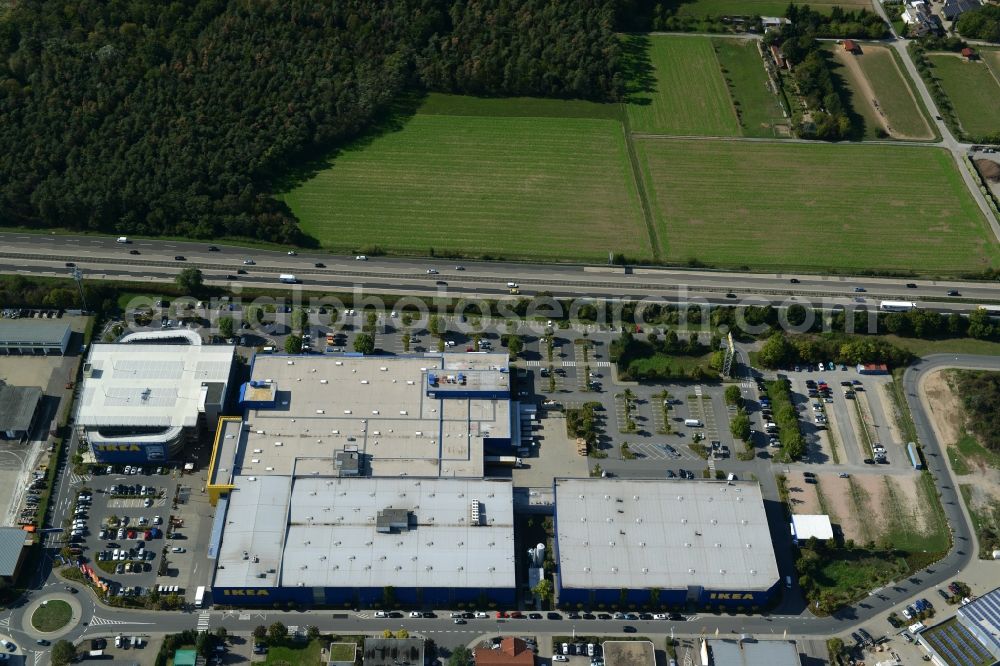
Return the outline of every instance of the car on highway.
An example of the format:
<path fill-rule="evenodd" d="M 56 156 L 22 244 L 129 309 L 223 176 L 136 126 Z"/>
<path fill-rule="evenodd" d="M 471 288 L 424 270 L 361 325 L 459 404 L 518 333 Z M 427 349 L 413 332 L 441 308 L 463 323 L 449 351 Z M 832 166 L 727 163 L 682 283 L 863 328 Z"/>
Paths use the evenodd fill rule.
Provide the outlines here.
<path fill-rule="evenodd" d="M 790 281 L 790 283 L 795 284 L 799 284 L 800 282 L 800 280 L 796 278 L 791 278 Z"/>
<path fill-rule="evenodd" d="M 289 250 L 287 253 L 287 256 L 297 256 L 297 252 L 293 250 Z"/>
<path fill-rule="evenodd" d="M 915 283 L 908 283 L 904 286 L 906 286 L 906 288 L 914 289 L 917 288 L 917 284 Z"/>
<path fill-rule="evenodd" d="M 356 261 L 367 261 L 367 256 L 365 255 L 358 255 L 354 257 Z"/>
<path fill-rule="evenodd" d="M 464 271 L 465 269 L 465 267 L 461 265 L 454 266 L 456 271 Z"/>
<path fill-rule="evenodd" d="M 460 618 L 455 618 L 453 619 L 453 623 L 457 625 L 463 625 L 467 623 L 467 620 L 463 618 L 459 617 Z"/>
<path fill-rule="evenodd" d="M 317 262 L 313 264 L 315 268 L 324 268 L 327 266 L 322 262 Z"/>
<path fill-rule="evenodd" d="M 212 245 L 207 248 L 209 252 L 218 252 L 221 250 L 216 246 Z"/>
<path fill-rule="evenodd" d="M 947 293 L 948 296 L 959 296 L 961 295 L 959 291 L 957 290 L 949 290 Z"/>
<path fill-rule="evenodd" d="M 227 274 L 226 279 L 229 280 L 236 280 L 239 278 L 235 275 L 231 274 Z"/>
<path fill-rule="evenodd" d="M 426 273 L 430 275 L 438 274 L 440 272 L 437 270 L 432 268 L 428 268 L 427 270 L 426 268 Z"/>
<path fill-rule="evenodd" d="M 557 612 L 549 612 L 546 614 L 546 618 L 550 620 L 559 620 L 563 619 L 561 614 Z"/>
<path fill-rule="evenodd" d="M 865 293 L 867 290 L 863 287 L 857 286 L 855 287 L 854 288 L 854 292 L 859 293 Z"/>
<path fill-rule="evenodd" d="M 130 255 L 139 255 L 141 254 L 139 250 L 135 249 L 131 249 L 129 252 Z"/>
<path fill-rule="evenodd" d="M 73 262 L 66 262 L 65 265 L 65 267 L 76 267 L 76 264 Z"/>

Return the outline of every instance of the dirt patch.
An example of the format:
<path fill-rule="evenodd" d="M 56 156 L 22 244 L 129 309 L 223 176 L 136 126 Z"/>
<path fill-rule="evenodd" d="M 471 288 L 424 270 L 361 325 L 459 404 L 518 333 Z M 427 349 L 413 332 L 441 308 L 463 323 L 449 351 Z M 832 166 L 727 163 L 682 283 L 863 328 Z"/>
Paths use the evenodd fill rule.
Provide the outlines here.
<path fill-rule="evenodd" d="M 927 513 L 921 509 L 926 503 L 924 498 L 917 485 L 917 476 L 913 475 L 882 477 L 885 489 L 886 502 L 883 506 L 889 507 L 895 521 L 900 524 L 907 524 L 912 526 L 912 530 L 926 535 L 930 527 Z"/>
<path fill-rule="evenodd" d="M 815 484 L 806 484 L 804 475 L 800 472 L 791 472 L 786 475 L 789 494 L 789 503 L 793 513 L 799 515 L 810 515 L 823 513 Z"/>
<path fill-rule="evenodd" d="M 868 514 L 866 510 L 868 495 L 861 487 L 852 490 L 852 480 L 840 478 L 834 475 L 822 475 L 820 482 L 825 502 L 830 512 L 831 522 L 838 524 L 845 539 L 852 539 L 859 543 L 865 543 L 875 538 L 869 533 L 870 523 L 862 518 Z"/>
<path fill-rule="evenodd" d="M 937 435 L 942 445 L 946 447 L 953 445 L 957 442 L 963 431 L 963 412 L 959 399 L 954 393 L 947 379 L 947 370 L 937 370 L 923 378 L 920 388 L 926 396 L 926 402 L 929 407 Z"/>
<path fill-rule="evenodd" d="M 991 160 L 983 159 L 978 159 L 973 161 L 976 167 L 984 178 L 992 182 L 1000 183 L 1000 164 Z"/>

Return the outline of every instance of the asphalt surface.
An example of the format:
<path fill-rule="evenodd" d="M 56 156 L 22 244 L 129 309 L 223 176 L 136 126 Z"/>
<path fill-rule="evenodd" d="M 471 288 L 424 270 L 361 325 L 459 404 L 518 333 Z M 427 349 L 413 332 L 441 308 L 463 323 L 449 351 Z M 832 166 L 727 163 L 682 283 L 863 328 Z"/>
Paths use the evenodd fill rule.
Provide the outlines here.
<path fill-rule="evenodd" d="M 521 296 L 545 292 L 562 297 L 598 296 L 607 297 L 663 297 L 687 302 L 744 303 L 755 297 L 762 303 L 782 304 L 793 299 L 827 308 L 849 306 L 876 308 L 880 300 L 912 300 L 922 307 L 943 312 L 968 312 L 981 303 L 1000 302 L 1000 286 L 995 283 L 814 275 L 732 273 L 712 271 L 636 267 L 627 272 L 623 267 L 489 262 L 371 257 L 366 261 L 320 253 L 304 253 L 293 256 L 277 251 L 218 245 L 220 252 L 209 252 L 207 243 L 138 239 L 128 244 L 119 244 L 111 237 L 0 233 L 0 272 L 68 277 L 73 262 L 86 279 L 171 280 L 185 267 L 201 268 L 208 284 L 289 289 L 277 276 L 290 273 L 298 279 L 303 290 L 318 289 L 353 292 L 484 297 L 510 296 L 507 283 L 517 282 Z M 946 296 L 951 289 L 959 290 L 961 297 Z M 253 258 L 254 265 L 243 265 L 246 258 Z"/>

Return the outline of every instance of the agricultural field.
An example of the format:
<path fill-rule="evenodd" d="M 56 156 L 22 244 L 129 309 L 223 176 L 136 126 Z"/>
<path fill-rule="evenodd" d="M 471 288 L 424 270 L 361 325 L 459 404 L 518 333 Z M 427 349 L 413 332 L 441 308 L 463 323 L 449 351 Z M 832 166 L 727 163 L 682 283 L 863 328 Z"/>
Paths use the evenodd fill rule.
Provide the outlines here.
<path fill-rule="evenodd" d="M 681 0 L 677 0 L 677 14 L 700 17 L 708 15 L 716 16 L 721 15 L 747 15 L 782 16 L 789 2 L 780 0 L 696 0 L 688 2 Z M 829 13 L 834 6 L 839 6 L 847 10 L 864 9 L 872 9 L 871 0 L 815 0 L 806 2 L 796 2 L 792 4 L 807 5 L 818 11 Z"/>
<path fill-rule="evenodd" d="M 827 46 L 833 55 L 836 66 L 835 73 L 843 78 L 851 95 L 851 104 L 855 112 L 865 119 L 865 139 L 890 137 L 903 140 L 932 140 L 934 136 L 929 123 L 912 89 L 909 79 L 898 66 L 890 49 L 877 45 L 865 43 L 860 45 L 861 53 L 854 55 L 845 52 L 840 44 L 831 44 Z"/>
<path fill-rule="evenodd" d="M 649 37 L 649 57 L 655 69 L 655 92 L 636 94 L 626 108 L 632 132 L 658 134 L 713 136 L 740 136 L 741 132 L 734 107 L 713 48 L 713 39 L 701 36 L 662 35 Z"/>
<path fill-rule="evenodd" d="M 944 92 L 952 102 L 959 122 L 966 133 L 973 136 L 979 136 L 1000 133 L 1000 114 L 995 110 L 1000 109 L 1000 68 L 991 71 L 990 65 L 999 66 L 992 54 L 986 54 L 984 60 L 979 62 L 966 62 L 955 53 L 929 54 L 928 59 L 933 67 L 933 75 L 939 82 Z"/>
<path fill-rule="evenodd" d="M 981 213 L 970 196 L 948 152 L 937 148 L 879 145 L 761 142 L 748 143 L 722 140 L 638 139 L 634 144 L 665 259 L 677 262 L 699 261 L 711 266 L 811 270 L 864 270 L 876 265 L 885 270 L 916 270 L 939 274 L 979 271 L 1000 264 L 1000 253 Z"/>
<path fill-rule="evenodd" d="M 712 39 L 718 61 L 740 117 L 743 136 L 769 138 L 788 134 L 789 121 L 784 117 L 778 98 L 768 87 L 768 79 L 762 59 L 759 54 L 756 40 L 725 38 Z"/>
<path fill-rule="evenodd" d="M 653 254 L 628 160 L 622 123 L 599 116 L 607 111 L 602 104 L 597 117 L 582 117 L 581 106 L 571 102 L 575 117 L 553 117 L 553 104 L 537 104 L 530 114 L 549 113 L 549 117 L 502 116 L 514 106 L 526 114 L 529 101 L 497 100 L 494 109 L 500 113 L 491 117 L 487 108 L 493 101 L 433 98 L 427 101 L 432 114 L 419 113 L 405 121 L 398 130 L 367 138 L 335 156 L 302 183 L 286 192 L 284 199 L 300 220 L 303 230 L 326 248 L 344 251 L 369 250 L 375 246 L 391 252 L 520 258 L 605 260 L 609 252 L 620 252 L 638 259 L 649 259 Z M 444 115 L 450 109 L 466 115 Z"/>

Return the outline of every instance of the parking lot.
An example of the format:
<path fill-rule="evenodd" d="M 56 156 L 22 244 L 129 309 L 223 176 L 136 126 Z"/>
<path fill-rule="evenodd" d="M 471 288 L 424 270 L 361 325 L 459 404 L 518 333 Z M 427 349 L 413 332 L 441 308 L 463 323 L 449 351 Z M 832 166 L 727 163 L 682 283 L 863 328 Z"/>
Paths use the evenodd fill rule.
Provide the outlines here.
<path fill-rule="evenodd" d="M 85 484 L 73 497 L 71 511 L 67 511 L 64 527 L 68 533 L 65 537 L 70 555 L 83 557 L 108 580 L 113 583 L 111 591 L 120 596 L 145 594 L 156 585 L 157 572 L 163 560 L 163 553 L 167 543 L 165 536 L 169 530 L 172 500 L 177 487 L 169 468 L 142 468 L 130 466 L 106 466 L 101 474 L 80 480 Z"/>

